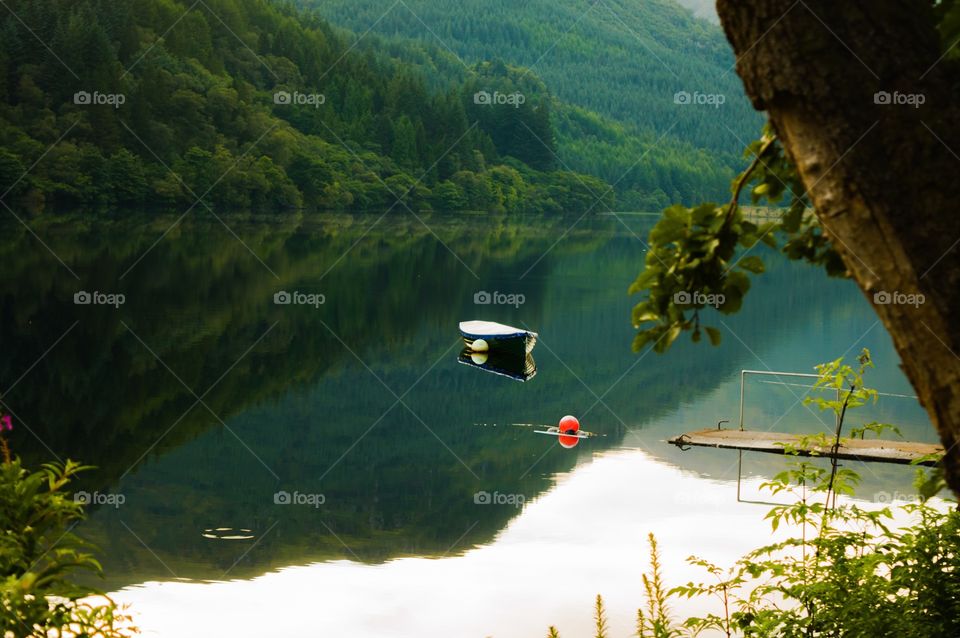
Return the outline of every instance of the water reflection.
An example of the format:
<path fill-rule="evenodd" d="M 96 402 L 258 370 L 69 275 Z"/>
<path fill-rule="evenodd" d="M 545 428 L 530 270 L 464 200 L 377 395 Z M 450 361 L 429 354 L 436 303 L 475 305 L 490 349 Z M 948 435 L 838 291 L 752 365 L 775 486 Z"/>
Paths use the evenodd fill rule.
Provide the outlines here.
<path fill-rule="evenodd" d="M 228 527 L 218 527 L 203 530 L 201 534 L 204 538 L 216 540 L 225 540 L 229 541 L 238 540 L 251 540 L 255 538 L 254 530 L 243 528 L 236 529 Z"/>
<path fill-rule="evenodd" d="M 251 579 L 212 583 L 151 582 L 122 591 L 115 596 L 140 611 L 139 623 L 162 636 L 186 638 L 228 634 L 240 638 L 289 635 L 348 636 L 353 638 L 479 636 L 522 638 L 545 635 L 548 624 L 557 625 L 565 636 L 593 636 L 592 603 L 598 593 L 603 594 L 612 637 L 631 635 L 641 598 L 640 575 L 649 569 L 645 545 L 647 533 L 654 533 L 659 540 L 667 587 L 704 580 L 704 571 L 685 562 L 691 553 L 722 565 L 762 544 L 786 538 L 785 525 L 772 537 L 764 506 L 732 506 L 729 483 L 700 478 L 638 450 L 611 450 L 570 472 L 557 475 L 557 488 L 531 501 L 489 545 L 438 558 L 401 557 L 373 566 L 352 559 L 300 564 Z M 715 601 L 674 599 L 670 609 L 678 618 L 722 612 Z M 756 491 L 761 479 L 751 479 L 745 488 Z"/>
<path fill-rule="evenodd" d="M 849 282 L 827 281 L 814 269 L 772 258 L 740 315 L 723 319 L 724 342 L 717 348 L 678 343 L 668 356 L 631 354 L 630 298 L 624 293 L 641 262 L 643 227 L 627 231 L 615 219 L 584 220 L 567 233 L 575 219 L 433 216 L 427 228 L 415 220 L 344 215 L 276 222 L 230 220 L 243 245 L 215 222 L 184 222 L 151 248 L 172 219 L 31 219 L 34 230 L 81 278 L 76 280 L 18 224 L 3 228 L 0 253 L 7 256 L 0 278 L 0 388 L 13 388 L 2 399 L 24 427 L 14 431 L 14 448 L 34 464 L 56 453 L 99 466 L 78 489 L 125 495 L 123 508 L 98 508 L 79 531 L 104 548 L 109 587 L 177 577 L 207 580 L 249 578 L 290 566 L 344 559 L 375 563 L 411 556 L 448 557 L 494 541 L 522 509 L 475 503 L 479 491 L 523 495 L 526 504 L 555 495 L 556 478 L 612 448 L 633 447 L 685 471 L 692 481 L 735 479 L 730 456 L 700 450 L 682 453 L 661 441 L 678 432 L 703 427 L 737 414 L 738 370 L 748 367 L 808 371 L 815 365 L 867 344 L 879 366 L 872 384 L 884 390 L 909 392 L 888 341 L 864 300 Z M 536 380 L 522 384 L 467 368 L 449 327 L 475 311 L 474 297 L 485 289 L 524 295 L 525 304 L 484 306 L 488 319 L 536 328 L 540 336 Z M 768 386 L 751 390 L 747 425 L 807 432 L 819 422 L 799 401 L 804 389 Z M 570 450 L 516 428 L 483 431 L 473 423 L 539 422 L 562 413 L 577 414 L 586 430 L 607 435 Z M 926 440 L 934 434 L 918 406 L 880 401 L 873 419 L 901 424 L 908 438 Z M 126 295 L 120 307 L 73 304 L 79 289 Z M 911 479 L 876 467 L 864 475 L 880 490 Z M 278 291 L 324 295 L 324 304 L 274 304 Z M 642 506 L 648 486 L 616 486 L 624 507 Z M 781 470 L 780 460 L 750 458 L 744 468 L 752 476 Z M 223 542 L 203 537 L 203 530 L 234 529 L 254 537 Z M 323 496 L 301 503 L 276 501 L 281 492 Z M 554 521 L 561 528 L 583 520 L 570 511 Z"/>
<path fill-rule="evenodd" d="M 466 346 L 460 353 L 458 359 L 460 363 L 499 375 L 523 382 L 527 381 L 536 375 L 537 369 L 532 353 L 503 351 L 487 351 L 477 352 Z"/>

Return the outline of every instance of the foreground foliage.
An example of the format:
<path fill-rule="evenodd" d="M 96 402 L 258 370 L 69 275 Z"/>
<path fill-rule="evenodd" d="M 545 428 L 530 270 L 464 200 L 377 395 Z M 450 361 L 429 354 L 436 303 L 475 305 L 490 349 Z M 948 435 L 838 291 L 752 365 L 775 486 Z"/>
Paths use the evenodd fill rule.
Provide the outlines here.
<path fill-rule="evenodd" d="M 752 550 L 730 567 L 722 567 L 692 555 L 687 561 L 704 569 L 709 579 L 665 589 L 656 539 L 650 534 L 651 572 L 643 577 L 646 607 L 638 611 L 636 637 L 667 638 L 698 635 L 708 630 L 728 636 L 800 638 L 817 636 L 950 638 L 960 635 L 960 509 L 945 509 L 929 500 L 944 486 L 939 471 L 917 473 L 918 500 L 895 508 L 911 523 L 895 528 L 893 508 L 867 509 L 850 500 L 837 504 L 836 495 L 852 496 L 860 477 L 852 470 L 818 466 L 806 459 L 790 463 L 787 469 L 762 486 L 772 494 L 794 497 L 792 503 L 773 507 L 766 516 L 775 532 L 782 523 L 797 528 L 799 535 Z M 863 387 L 863 375 L 872 365 L 867 351 L 862 352 L 856 369 L 838 360 L 819 366 L 818 389 L 846 388 L 838 400 L 807 399 L 822 409 L 832 411 L 839 417 L 838 435 L 848 411 L 876 398 L 875 391 Z M 718 611 L 677 621 L 669 610 L 668 601 L 679 598 L 702 598 L 713 601 Z M 851 431 L 855 437 L 889 429 L 882 424 L 868 423 Z M 807 441 L 830 447 L 836 441 Z M 553 627 L 549 636 L 561 635 Z M 602 611 L 602 602 L 598 597 L 597 609 Z"/>
<path fill-rule="evenodd" d="M 65 492 L 65 488 L 77 473 L 87 468 L 69 460 L 64 464 L 46 464 L 39 471 L 31 472 L 22 467 L 19 459 L 11 459 L 3 438 L 4 461 L 0 466 L 0 520 L 4 521 L 0 540 L 0 634 L 7 638 L 42 636 L 88 638 L 119 638 L 137 632 L 130 624 L 130 618 L 107 597 L 89 598 L 100 593 L 90 588 L 78 585 L 72 580 L 76 570 L 100 573 L 100 565 L 90 552 L 91 547 L 71 531 L 84 516 L 83 507 Z"/>
<path fill-rule="evenodd" d="M 772 131 L 767 129 L 761 139 L 751 144 L 745 153 L 753 162 L 733 183 L 733 196 L 726 206 L 706 203 L 690 208 L 677 204 L 665 209 L 661 218 L 650 233 L 644 269 L 628 290 L 630 294 L 643 294 L 644 298 L 633 309 L 632 321 L 638 332 L 632 345 L 635 351 L 652 342 L 655 352 L 665 352 L 683 331 L 690 331 L 694 342 L 701 341 L 701 330 L 706 332 L 713 345 L 720 343 L 721 333 L 713 326 L 701 326 L 702 313 L 711 307 L 724 315 L 738 312 L 751 285 L 750 275 L 762 274 L 766 267 L 761 256 L 754 251 L 759 244 L 778 249 L 790 259 L 806 261 L 824 267 L 830 276 L 846 276 L 846 270 L 812 211 L 801 181 Z M 788 206 L 767 217 L 745 210 L 740 204 L 741 195 L 750 183 L 752 203 L 778 204 L 788 196 Z"/>

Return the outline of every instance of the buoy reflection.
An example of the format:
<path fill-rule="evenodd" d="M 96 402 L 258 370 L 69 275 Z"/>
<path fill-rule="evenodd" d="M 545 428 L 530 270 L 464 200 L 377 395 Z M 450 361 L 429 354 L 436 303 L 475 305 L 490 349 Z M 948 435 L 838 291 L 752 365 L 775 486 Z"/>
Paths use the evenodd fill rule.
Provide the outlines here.
<path fill-rule="evenodd" d="M 534 428 L 534 433 L 552 436 L 556 436 L 560 446 L 566 449 L 571 449 L 579 445 L 580 441 L 584 439 L 593 438 L 606 435 L 586 431 L 581 429 L 579 420 L 575 417 L 571 415 L 567 415 L 559 420 L 558 426 L 549 426 L 541 424 L 525 423 L 513 423 L 508 425 L 519 427 Z M 484 422 L 484 426 L 489 425 Z M 497 424 L 493 424 L 495 428 Z"/>

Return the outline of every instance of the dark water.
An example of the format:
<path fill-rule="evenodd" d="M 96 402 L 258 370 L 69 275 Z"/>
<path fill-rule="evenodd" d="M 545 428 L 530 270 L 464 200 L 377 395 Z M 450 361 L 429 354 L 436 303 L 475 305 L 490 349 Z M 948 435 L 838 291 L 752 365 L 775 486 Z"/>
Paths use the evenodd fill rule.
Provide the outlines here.
<path fill-rule="evenodd" d="M 666 355 L 631 352 L 629 285 L 637 273 L 652 217 L 511 218 L 474 215 L 388 216 L 330 215 L 275 221 L 239 216 L 224 218 L 229 228 L 212 219 L 140 218 L 79 215 L 27 220 L 36 236 L 12 219 L 0 228 L 0 385 L 3 403 L 15 416 L 14 449 L 32 463 L 68 457 L 98 466 L 78 487 L 102 502 L 78 531 L 103 547 L 108 589 L 173 578 L 216 581 L 251 578 L 279 568 L 338 560 L 374 564 L 405 556 L 450 557 L 492 542 L 525 508 L 476 503 L 478 491 L 530 502 L 559 488 L 554 478 L 619 450 L 641 450 L 645 458 L 684 469 L 694 480 L 731 486 L 737 475 L 731 452 L 680 451 L 662 442 L 669 435 L 738 417 L 739 371 L 744 368 L 810 372 L 814 364 L 870 347 L 879 368 L 867 378 L 873 388 L 911 396 L 888 337 L 855 286 L 765 251 L 769 272 L 756 280 L 741 314 L 712 321 L 724 333 L 721 347 L 680 342 Z M 501 321 L 540 332 L 536 376 L 525 384 L 459 364 L 458 321 L 475 318 Z M 746 425 L 795 431 L 813 431 L 833 421 L 798 402 L 807 389 L 750 381 Z M 885 396 L 867 415 L 900 424 L 907 439 L 934 440 L 928 420 L 912 399 Z M 578 415 L 586 429 L 604 435 L 569 450 L 514 423 L 553 423 L 566 413 Z M 911 470 L 876 466 L 865 470 L 865 496 L 908 489 Z M 782 468 L 779 457 L 753 457 L 744 464 L 747 474 L 769 474 Z M 124 295 L 122 305 L 77 305 L 78 291 L 108 295 Z M 475 305 L 480 291 L 513 296 L 514 305 Z M 274 304 L 279 291 L 293 293 L 314 304 Z M 676 511 L 689 510 L 689 501 L 676 500 Z"/>

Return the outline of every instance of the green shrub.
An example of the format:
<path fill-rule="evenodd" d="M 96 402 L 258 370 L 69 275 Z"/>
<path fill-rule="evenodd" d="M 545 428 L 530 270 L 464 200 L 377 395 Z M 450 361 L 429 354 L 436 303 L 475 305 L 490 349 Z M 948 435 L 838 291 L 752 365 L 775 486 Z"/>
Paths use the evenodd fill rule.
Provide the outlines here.
<path fill-rule="evenodd" d="M 650 535 L 652 573 L 643 577 L 647 605 L 638 612 L 636 635 L 641 638 L 669 638 L 698 635 L 708 630 L 728 636 L 792 638 L 830 636 L 857 637 L 896 636 L 900 638 L 955 638 L 960 635 L 960 509 L 935 507 L 930 500 L 943 485 L 940 473 L 917 470 L 918 501 L 897 508 L 913 522 L 901 528 L 892 528 L 892 508 L 865 509 L 852 502 L 837 503 L 836 494 L 852 496 L 860 476 L 848 469 L 816 467 L 808 461 L 793 461 L 787 469 L 762 486 L 771 493 L 796 497 L 794 503 L 773 507 L 766 516 L 775 531 L 782 522 L 795 526 L 801 535 L 755 549 L 726 569 L 692 555 L 687 561 L 704 569 L 710 577 L 706 582 L 692 582 L 666 590 L 663 584 L 656 540 Z M 835 439 L 811 441 L 825 450 L 838 443 L 846 412 L 876 397 L 876 392 L 863 387 L 863 374 L 873 365 L 865 349 L 855 370 L 838 360 L 818 367 L 820 378 L 815 386 L 825 389 L 846 389 L 837 400 L 815 399 L 809 402 L 837 413 L 839 425 Z M 717 612 L 676 621 L 667 608 L 671 598 L 704 598 L 718 603 Z M 854 437 L 890 428 L 871 422 L 853 430 Z M 784 451 L 796 455 L 799 445 Z M 550 636 L 560 637 L 552 626 Z"/>
<path fill-rule="evenodd" d="M 44 636 L 88 638 L 118 638 L 138 631 L 130 625 L 130 618 L 111 600 L 94 589 L 76 584 L 71 579 L 76 570 L 100 573 L 100 565 L 89 551 L 93 548 L 71 532 L 84 517 L 83 507 L 63 490 L 77 473 L 87 468 L 69 460 L 64 464 L 46 464 L 40 470 L 31 472 L 23 468 L 19 459 L 11 459 L 5 439 L 1 435 L 4 458 L 0 468 L 0 519 L 3 523 L 0 539 L 0 634 L 6 638 Z"/>

